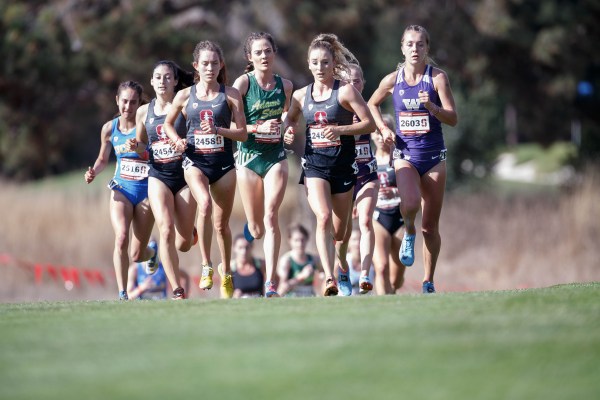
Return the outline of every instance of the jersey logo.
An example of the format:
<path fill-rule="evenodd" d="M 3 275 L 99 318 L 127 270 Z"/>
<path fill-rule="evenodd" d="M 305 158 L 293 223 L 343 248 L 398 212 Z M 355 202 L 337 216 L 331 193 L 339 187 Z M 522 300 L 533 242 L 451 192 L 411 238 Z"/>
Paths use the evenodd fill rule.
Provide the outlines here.
<path fill-rule="evenodd" d="M 318 111 L 314 113 L 314 121 L 317 123 L 323 124 L 327 124 L 328 123 L 327 118 L 327 113 L 324 111 Z"/>
<path fill-rule="evenodd" d="M 159 139 L 160 140 L 165 140 L 168 138 L 166 134 L 167 133 L 163 131 L 163 124 L 159 124 L 156 128 L 156 132 Z"/>
<path fill-rule="evenodd" d="M 209 109 L 205 110 L 201 110 L 200 113 L 200 120 L 203 121 L 208 121 L 213 122 L 213 111 Z"/>
<path fill-rule="evenodd" d="M 154 117 L 153 117 L 152 118 L 151 117 L 149 121 L 151 125 L 154 121 Z"/>
<path fill-rule="evenodd" d="M 417 99 L 402 99 L 403 102 L 407 110 L 418 110 L 420 105 L 420 101 Z"/>

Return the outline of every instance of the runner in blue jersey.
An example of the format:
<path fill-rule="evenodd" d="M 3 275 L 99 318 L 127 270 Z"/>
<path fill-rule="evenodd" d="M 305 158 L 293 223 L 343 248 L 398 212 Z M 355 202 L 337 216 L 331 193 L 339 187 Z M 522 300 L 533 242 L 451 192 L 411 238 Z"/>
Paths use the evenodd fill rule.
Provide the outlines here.
<path fill-rule="evenodd" d="M 441 245 L 441 238 L 439 232 L 439 222 L 445 189 L 446 175 L 446 151 L 443 138 L 441 124 L 456 125 L 458 120 L 455 104 L 448 78 L 445 72 L 432 66 L 428 55 L 430 47 L 429 36 L 424 27 L 412 25 L 405 29 L 401 42 L 401 47 L 405 60 L 397 70 L 387 75 L 381 82 L 369 101 L 369 106 L 377 124 L 386 141 L 396 146 L 393 157 L 399 194 L 402 200 L 400 206 L 406 229 L 401 248 L 401 261 L 406 266 L 411 266 L 414 262 L 414 245 L 416 234 L 415 219 L 420 208 L 422 208 L 422 221 L 424 268 L 423 293 L 434 293 L 434 273 Z M 379 107 L 390 94 L 393 99 L 395 114 L 396 134 L 383 123 Z"/>
<path fill-rule="evenodd" d="M 244 45 L 244 51 L 248 64 L 245 73 L 236 79 L 233 85 L 242 95 L 249 136 L 247 142 L 238 142 L 238 150 L 236 159 L 238 187 L 248 222 L 243 230 L 248 241 L 264 237 L 263 245 L 266 265 L 265 290 L 265 297 L 278 297 L 275 285 L 275 273 L 281 242 L 281 234 L 279 224 L 279 209 L 283 201 L 288 179 L 288 163 L 281 135 L 281 125 L 282 115 L 288 110 L 293 88 L 291 81 L 282 78 L 274 73 L 274 64 L 277 48 L 271 35 L 264 32 L 250 34 Z"/>
<path fill-rule="evenodd" d="M 234 291 L 230 269 L 232 238 L 229 222 L 233 206 L 236 183 L 235 164 L 233 153 L 233 141 L 244 141 L 248 138 L 242 100 L 239 91 L 232 87 L 226 86 L 226 68 L 221 48 L 215 42 L 203 41 L 196 45 L 193 55 L 193 67 L 197 73 L 196 84 L 177 93 L 164 124 L 168 136 L 174 143 L 176 151 L 185 151 L 183 166 L 185 178 L 198 204 L 198 213 L 197 226 L 199 232 L 202 261 L 202 275 L 199 288 L 207 290 L 212 288 L 213 282 L 212 278 L 213 272 L 210 252 L 213 224 L 216 231 L 221 260 L 218 270 L 221 276 L 221 297 L 231 298 Z M 186 119 L 187 133 L 186 138 L 180 138 L 175 129 L 176 120 L 181 112 Z"/>
<path fill-rule="evenodd" d="M 154 223 L 154 219 L 147 196 L 148 156 L 147 151 L 141 155 L 129 149 L 127 141 L 136 137 L 135 114 L 141 103 L 143 89 L 139 83 L 132 81 L 127 81 L 120 84 L 117 92 L 116 101 L 120 115 L 104 124 L 101 130 L 101 145 L 98 157 L 93 166 L 88 168 L 85 174 L 85 181 L 89 184 L 104 170 L 109 161 L 112 146 L 117 159 L 115 174 L 108 185 L 111 190 L 110 205 L 110 215 L 115 237 L 115 244 L 113 254 L 113 261 L 120 300 L 128 300 L 126 289 L 128 269 L 131 259 L 136 262 L 148 260 L 155 263 L 155 250 L 147 246 Z M 130 228 L 132 233 L 130 246 Z"/>
<path fill-rule="evenodd" d="M 178 65 L 171 61 L 163 60 L 155 64 L 150 82 L 157 96 L 149 104 L 141 106 L 136 113 L 137 129 L 136 141 L 131 142 L 139 152 L 150 145 L 150 166 L 148 188 L 148 195 L 160 234 L 160 247 L 162 251 L 162 262 L 171 285 L 174 289 L 173 299 L 183 299 L 185 295 L 179 282 L 179 257 L 176 249 L 186 252 L 192 247 L 194 240 L 194 222 L 197 205 L 185 180 L 182 166 L 183 154 L 174 149 L 172 141 L 167 137 L 164 127 L 164 122 L 177 90 L 193 85 L 193 74 L 182 70 Z M 187 131 L 184 116 L 180 113 L 174 125 L 179 137 L 186 137 Z M 154 272 L 149 268 L 149 273 Z"/>
<path fill-rule="evenodd" d="M 353 219 L 357 219 L 360 232 L 359 247 L 360 262 L 359 294 L 365 294 L 374 288 L 369 276 L 371 267 L 375 240 L 372 219 L 378 192 L 377 164 L 372 151 L 370 134 L 363 134 L 355 138 L 355 146 L 356 162 L 358 167 L 357 180 L 353 194 L 352 218 L 349 218 L 346 232 L 343 241 L 336 241 L 336 252 L 339 264 L 338 275 L 340 294 L 350 296 L 353 292 L 347 255 L 353 228 Z M 346 80 L 362 93 L 365 81 L 362 69 L 358 63 L 351 63 L 349 73 Z M 355 115 L 355 122 L 359 122 Z"/>
<path fill-rule="evenodd" d="M 317 222 L 316 235 L 316 245 L 323 267 L 326 281 L 324 296 L 338 295 L 337 282 L 333 275 L 334 253 L 334 240 L 343 240 L 352 206 L 353 187 L 356 181 L 355 143 L 354 136 L 370 132 L 376 128 L 366 103 L 360 94 L 352 85 L 340 80 L 349 71 L 348 60 L 357 60 L 341 43 L 334 34 L 320 34 L 312 41 L 308 51 L 308 64 L 315 82 L 294 92 L 290 109 L 284 122 L 285 130 L 284 141 L 288 144 L 292 144 L 301 112 L 306 120 L 306 143 L 303 161 L 303 173 L 308 202 L 316 217 Z M 354 114 L 358 117 L 359 122 L 353 123 Z"/>

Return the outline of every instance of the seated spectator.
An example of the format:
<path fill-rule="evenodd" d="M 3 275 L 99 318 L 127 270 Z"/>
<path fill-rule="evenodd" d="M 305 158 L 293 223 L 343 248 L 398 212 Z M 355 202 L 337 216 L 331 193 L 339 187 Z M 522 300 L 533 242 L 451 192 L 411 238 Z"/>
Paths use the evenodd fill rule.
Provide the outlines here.
<path fill-rule="evenodd" d="M 318 257 L 306 252 L 306 248 L 309 236 L 308 231 L 301 224 L 290 226 L 288 234 L 288 242 L 291 250 L 287 252 L 280 258 L 278 268 L 279 284 L 278 289 L 281 296 L 307 297 L 315 295 L 314 284 L 315 273 L 319 270 L 319 261 Z"/>
<path fill-rule="evenodd" d="M 252 250 L 252 243 L 247 241 L 242 233 L 234 237 L 233 248 L 233 260 L 231 264 L 231 268 L 233 272 L 234 298 L 260 297 L 264 295 L 264 270 L 265 266 L 263 260 L 253 257 Z"/>

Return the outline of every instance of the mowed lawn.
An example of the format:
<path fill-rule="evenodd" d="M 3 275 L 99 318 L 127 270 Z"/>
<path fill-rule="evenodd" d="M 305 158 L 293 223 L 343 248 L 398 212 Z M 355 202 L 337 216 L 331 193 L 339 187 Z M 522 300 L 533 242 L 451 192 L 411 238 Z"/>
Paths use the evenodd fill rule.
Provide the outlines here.
<path fill-rule="evenodd" d="M 141 302 L 85 302 L 0 304 L 0 399 L 327 399 L 600 399 L 600 283 L 589 283 L 530 290 L 341 298 L 208 300 Z"/>

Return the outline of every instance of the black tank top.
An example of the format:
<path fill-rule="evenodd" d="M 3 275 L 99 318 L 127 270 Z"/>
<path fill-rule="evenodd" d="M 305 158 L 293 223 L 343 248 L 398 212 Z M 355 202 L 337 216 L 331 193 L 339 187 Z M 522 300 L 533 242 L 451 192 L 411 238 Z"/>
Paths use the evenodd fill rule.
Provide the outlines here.
<path fill-rule="evenodd" d="M 200 125 L 202 120 L 211 120 L 216 127 L 230 128 L 232 114 L 225 93 L 225 86 L 221 84 L 219 94 L 213 99 L 209 101 L 205 101 L 198 99 L 196 92 L 196 85 L 191 87 L 190 97 L 186 106 L 187 119 L 186 122 L 188 147 L 186 152 L 191 152 L 202 155 L 207 161 L 215 160 L 223 160 L 224 154 L 233 162 L 232 140 L 224 137 L 218 134 L 201 134 Z"/>
<path fill-rule="evenodd" d="M 181 168 L 182 154 L 174 151 L 171 146 L 165 131 L 163 131 L 163 125 L 167 114 L 161 115 L 156 115 L 154 110 L 156 99 L 152 99 L 148 107 L 147 116 L 145 122 L 146 131 L 148 136 L 149 144 L 151 146 L 150 157 L 150 163 L 156 166 L 158 165 L 167 168 Z M 180 113 L 175 123 L 175 129 L 179 137 L 185 138 L 187 129 L 184 116 Z"/>
<path fill-rule="evenodd" d="M 352 166 L 355 160 L 355 139 L 353 135 L 341 135 L 337 141 L 330 141 L 323 137 L 322 133 L 324 125 L 352 125 L 354 114 L 341 106 L 338 100 L 340 80 L 335 80 L 330 97 L 323 101 L 314 101 L 312 94 L 314 84 L 310 84 L 307 88 L 303 109 L 303 114 L 306 121 L 306 141 L 304 158 L 311 167 L 335 174 L 350 174 L 354 173 Z"/>

